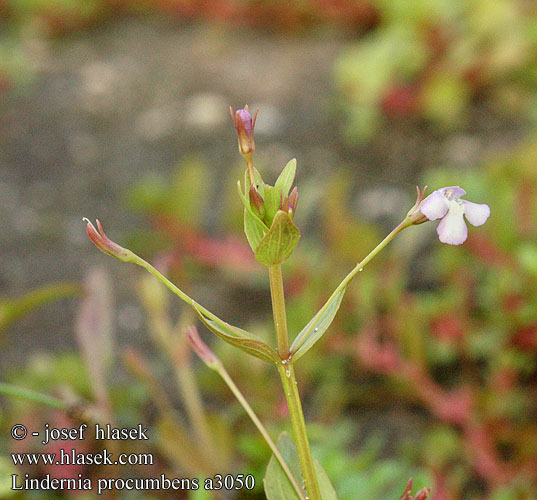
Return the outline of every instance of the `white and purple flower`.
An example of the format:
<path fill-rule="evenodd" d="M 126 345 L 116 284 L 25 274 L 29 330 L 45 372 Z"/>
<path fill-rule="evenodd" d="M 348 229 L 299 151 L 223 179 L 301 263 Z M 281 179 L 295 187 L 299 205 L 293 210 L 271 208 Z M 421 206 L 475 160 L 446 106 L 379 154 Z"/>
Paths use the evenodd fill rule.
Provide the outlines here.
<path fill-rule="evenodd" d="M 435 191 L 422 201 L 419 207 L 419 211 L 429 220 L 435 220 L 440 219 L 437 229 L 438 236 L 441 242 L 453 245 L 461 245 L 467 238 L 468 232 L 464 217 L 474 226 L 479 226 L 485 223 L 490 214 L 490 209 L 488 205 L 475 203 L 465 200 L 459 199 L 467 192 L 458 186 L 452 186 L 450 187 L 445 187 Z"/>

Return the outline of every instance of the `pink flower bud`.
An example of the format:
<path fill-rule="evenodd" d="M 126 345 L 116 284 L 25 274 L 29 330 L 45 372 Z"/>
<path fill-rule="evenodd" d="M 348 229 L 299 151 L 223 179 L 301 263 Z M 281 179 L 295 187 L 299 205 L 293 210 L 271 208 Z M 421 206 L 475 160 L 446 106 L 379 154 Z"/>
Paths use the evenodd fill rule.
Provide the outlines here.
<path fill-rule="evenodd" d="M 220 363 L 219 359 L 202 340 L 195 326 L 191 326 L 186 329 L 186 334 L 192 348 L 204 363 L 211 368 L 215 369 Z"/>
<path fill-rule="evenodd" d="M 133 254 L 129 250 L 122 247 L 111 240 L 107 237 L 102 228 L 100 221 L 97 219 L 97 223 L 98 231 L 92 223 L 86 218 L 82 218 L 87 224 L 86 231 L 89 238 L 95 245 L 98 249 L 107 254 L 117 258 L 125 262 L 129 261 Z"/>
<path fill-rule="evenodd" d="M 400 500 L 410 500 L 410 495 L 412 488 L 413 482 L 413 478 L 410 478 L 407 483 L 407 485 L 403 494 L 400 498 Z"/>
<path fill-rule="evenodd" d="M 295 186 L 289 195 L 285 199 L 281 199 L 280 206 L 280 210 L 293 213 L 295 212 L 298 201 L 298 190 L 296 186 Z"/>
<path fill-rule="evenodd" d="M 254 185 L 251 185 L 249 192 L 250 205 L 254 212 L 262 219 L 263 219 L 265 212 L 264 205 L 264 201 L 263 199 L 257 190 Z"/>
<path fill-rule="evenodd" d="M 431 490 L 430 488 L 424 488 L 418 492 L 414 498 L 414 500 L 426 500 L 428 497 Z"/>
<path fill-rule="evenodd" d="M 411 477 L 408 482 L 405 490 L 403 494 L 400 498 L 400 500 L 426 500 L 430 492 L 430 488 L 424 488 L 418 492 L 415 496 L 411 496 L 411 492 L 413 483 L 413 479 Z"/>
<path fill-rule="evenodd" d="M 253 119 L 248 110 L 247 104 L 243 109 L 237 110 L 235 113 L 230 106 L 230 113 L 235 127 L 237 131 L 239 151 L 245 157 L 252 155 L 255 150 L 254 133 L 255 122 L 259 111 L 257 109 Z"/>

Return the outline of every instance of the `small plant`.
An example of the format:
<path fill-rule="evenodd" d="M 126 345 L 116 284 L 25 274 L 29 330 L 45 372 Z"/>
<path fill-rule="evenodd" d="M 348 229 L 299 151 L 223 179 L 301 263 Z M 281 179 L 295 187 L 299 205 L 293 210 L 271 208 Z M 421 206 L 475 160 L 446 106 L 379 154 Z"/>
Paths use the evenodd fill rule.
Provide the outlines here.
<path fill-rule="evenodd" d="M 441 219 L 438 228 L 439 240 L 457 246 L 465 241 L 467 232 L 463 214 L 472 225 L 481 225 L 487 220 L 490 211 L 487 205 L 468 202 L 459 198 L 466 192 L 457 186 L 443 188 L 424 198 L 426 188 L 417 190 L 416 202 L 403 219 L 373 250 L 352 269 L 336 288 L 326 302 L 291 342 L 288 332 L 282 270 L 282 265 L 292 254 L 299 242 L 300 233 L 293 221 L 298 202 L 298 189 L 294 186 L 296 159 L 288 162 L 273 186 L 264 182 L 260 173 L 254 166 L 253 157 L 255 151 L 254 130 L 257 113 L 252 118 L 247 107 L 231 113 L 238 137 L 239 151 L 247 163 L 243 184 L 238 181 L 238 192 L 244 207 L 244 231 L 256 260 L 268 269 L 276 342 L 276 348 L 256 335 L 223 321 L 176 286 L 153 266 L 134 253 L 109 239 L 98 220 L 96 228 L 87 218 L 87 235 L 101 251 L 122 261 L 136 264 L 147 270 L 194 310 L 201 322 L 217 336 L 235 347 L 276 367 L 280 378 L 288 407 L 294 442 L 285 434 L 280 437 L 277 448 L 228 375 L 220 361 L 201 340 L 194 328 L 189 329 L 189 338 L 193 348 L 203 361 L 222 376 L 253 419 L 274 452 L 274 457 L 269 464 L 265 478 L 265 491 L 269 500 L 294 499 L 326 500 L 336 498 L 336 493 L 322 467 L 312 456 L 294 369 L 296 364 L 328 330 L 338 310 L 346 290 L 350 283 L 378 253 L 404 229 L 432 220 Z M 428 495 L 427 490 L 422 490 L 413 498 L 423 500 Z M 410 500 L 411 481 L 402 497 Z"/>
<path fill-rule="evenodd" d="M 535 75 L 532 55 L 536 46 L 535 32 L 529 27 L 535 24 L 535 7 L 529 9 L 523 4 L 506 0 L 491 1 L 445 2 L 438 0 L 408 2 L 404 0 L 393 0 L 389 2 L 375 0 L 371 2 L 376 14 L 376 23 L 365 35 L 357 39 L 337 58 L 334 68 L 334 79 L 339 91 L 340 109 L 346 118 L 343 122 L 348 140 L 358 143 L 371 140 L 385 124 L 400 120 L 410 123 L 425 123 L 436 132 L 463 131 L 470 121 L 473 109 L 484 104 L 494 108 L 497 115 L 535 124 L 535 115 L 530 104 L 535 98 Z"/>

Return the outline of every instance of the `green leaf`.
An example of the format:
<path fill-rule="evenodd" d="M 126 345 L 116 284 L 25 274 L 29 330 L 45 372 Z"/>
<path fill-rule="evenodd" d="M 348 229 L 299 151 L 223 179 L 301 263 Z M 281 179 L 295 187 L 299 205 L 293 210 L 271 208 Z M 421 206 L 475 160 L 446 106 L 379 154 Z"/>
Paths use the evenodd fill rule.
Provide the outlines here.
<path fill-rule="evenodd" d="M 275 184 L 276 191 L 282 193 L 282 198 L 285 199 L 288 195 L 294 181 L 296 170 L 296 159 L 291 159 L 287 164 L 282 171 Z"/>
<path fill-rule="evenodd" d="M 264 481 L 265 494 L 268 500 L 300 500 L 287 476 L 278 461 L 273 454 L 268 465 Z M 288 466 L 291 472 L 296 479 L 298 484 L 302 484 L 302 478 L 297 449 L 287 433 L 283 431 L 278 440 L 277 447 Z M 314 458 L 314 465 L 321 494 L 323 500 L 338 500 L 335 491 L 326 473 L 318 461 Z"/>
<path fill-rule="evenodd" d="M 331 297 L 316 314 L 312 319 L 296 337 L 291 347 L 291 352 L 295 361 L 301 357 L 316 343 L 329 327 L 333 320 L 339 308 L 347 287 L 343 287 L 339 292 Z"/>
<path fill-rule="evenodd" d="M 238 192 L 245 209 L 251 210 L 250 202 L 248 198 L 242 190 L 240 180 L 237 181 L 237 186 Z M 245 192 L 247 192 L 247 184 L 245 184 Z"/>
<path fill-rule="evenodd" d="M 253 251 L 255 252 L 261 241 L 265 236 L 269 230 L 265 225 L 251 210 L 245 209 L 244 212 L 244 230 L 249 244 Z"/>
<path fill-rule="evenodd" d="M 276 187 L 265 185 L 264 194 L 264 202 L 265 214 L 264 218 L 265 222 L 269 227 L 272 225 L 274 218 L 280 207 L 281 200 L 280 192 Z"/>
<path fill-rule="evenodd" d="M 262 264 L 268 266 L 279 264 L 286 260 L 297 246 L 300 237 L 300 233 L 298 229 L 294 224 L 289 214 L 283 211 L 279 210 L 276 214 L 270 229 L 260 242 L 255 251 L 255 258 Z"/>
<path fill-rule="evenodd" d="M 273 348 L 257 336 L 239 328 L 233 326 L 221 320 L 211 319 L 198 307 L 194 305 L 194 309 L 205 326 L 223 340 L 253 356 L 270 363 L 275 363 L 279 361 L 279 356 Z"/>

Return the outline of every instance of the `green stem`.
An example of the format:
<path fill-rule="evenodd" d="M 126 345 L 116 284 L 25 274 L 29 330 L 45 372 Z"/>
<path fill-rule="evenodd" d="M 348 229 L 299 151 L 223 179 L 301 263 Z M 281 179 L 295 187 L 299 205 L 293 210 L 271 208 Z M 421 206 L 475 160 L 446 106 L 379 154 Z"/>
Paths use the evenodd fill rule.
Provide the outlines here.
<path fill-rule="evenodd" d="M 0 394 L 19 398 L 23 399 L 61 410 L 67 409 L 67 405 L 63 400 L 28 389 L 10 384 L 6 383 L 0 382 Z"/>
<path fill-rule="evenodd" d="M 246 157 L 247 167 L 250 179 L 250 182 L 255 188 L 256 184 L 255 179 L 253 162 L 250 154 Z"/>
<path fill-rule="evenodd" d="M 269 274 L 273 312 L 279 355 L 282 360 L 278 367 L 288 406 L 304 482 L 308 493 L 311 500 L 322 500 L 312 459 L 300 398 L 297 387 L 293 366 L 287 362 L 289 355 L 289 344 L 287 326 L 285 301 L 281 265 L 273 265 L 268 268 Z"/>
<path fill-rule="evenodd" d="M 276 445 L 259 419 L 227 372 L 222 364 L 218 361 L 213 367 L 219 374 L 228 386 L 247 413 L 267 443 L 284 471 L 300 499 L 305 500 L 304 492 L 299 485 L 279 451 Z"/>
<path fill-rule="evenodd" d="M 311 500 L 322 500 L 318 484 L 312 456 L 310 449 L 302 407 L 292 363 L 280 363 L 278 367 L 288 406 L 292 427 L 305 486 Z"/>
<path fill-rule="evenodd" d="M 284 291 L 281 264 L 269 266 L 268 268 L 274 321 L 277 339 L 278 352 L 281 359 L 284 360 L 288 359 L 289 355 L 289 345 L 286 314 Z"/>
<path fill-rule="evenodd" d="M 202 313 L 208 318 L 218 323 L 223 323 L 223 321 L 210 311 L 190 297 L 180 289 L 149 263 L 134 253 L 129 250 L 130 254 L 126 262 L 131 262 L 144 268 L 160 281 L 171 291 L 181 299 L 195 309 L 197 313 Z"/>
<path fill-rule="evenodd" d="M 331 304 L 334 299 L 349 283 L 391 240 L 400 232 L 411 224 L 406 219 L 398 225 L 361 261 L 352 269 L 337 287 L 321 309 L 320 312 L 327 308 Z M 295 339 L 292 352 L 290 353 L 291 357 L 300 348 L 307 338 L 306 334 L 300 339 Z"/>

